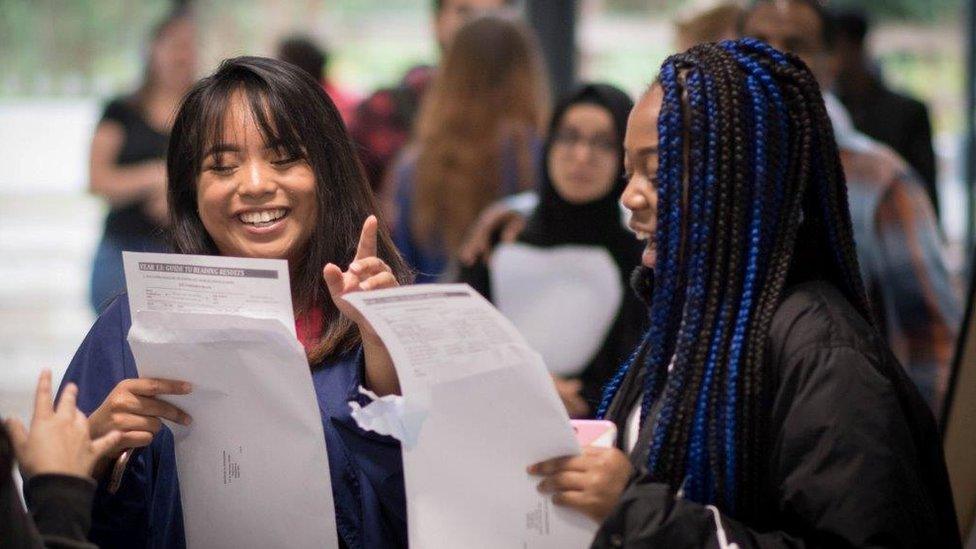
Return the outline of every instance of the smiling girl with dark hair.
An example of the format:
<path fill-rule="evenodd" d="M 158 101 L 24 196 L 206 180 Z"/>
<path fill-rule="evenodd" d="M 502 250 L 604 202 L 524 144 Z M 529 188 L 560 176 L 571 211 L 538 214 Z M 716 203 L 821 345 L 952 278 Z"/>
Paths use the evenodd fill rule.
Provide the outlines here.
<path fill-rule="evenodd" d="M 317 82 L 293 65 L 269 59 L 244 57 L 225 61 L 213 75 L 198 82 L 185 97 L 173 127 L 167 163 L 172 244 L 178 253 L 285 259 L 289 262 L 298 335 L 307 352 L 324 425 L 340 541 L 347 547 L 386 547 L 406 544 L 404 493 L 399 443 L 392 439 L 362 431 L 350 416 L 348 402 L 362 399 L 357 389 L 362 385 L 381 395 L 400 391 L 390 357 L 379 338 L 341 298 L 349 292 L 394 286 L 410 277 L 390 239 L 372 214 L 377 209 L 338 112 Z M 64 376 L 79 386 L 79 408 L 90 415 L 92 436 L 118 429 L 123 436 L 112 455 L 136 448 L 116 490 L 109 490 L 101 464 L 102 481 L 96 494 L 91 538 L 101 546 L 181 546 L 185 544 L 171 432 L 161 424 L 160 417 L 187 425 L 189 416 L 155 396 L 190 392 L 190 386 L 175 380 L 140 379 L 125 337 L 131 323 L 126 296 L 120 297 L 100 316 Z"/>

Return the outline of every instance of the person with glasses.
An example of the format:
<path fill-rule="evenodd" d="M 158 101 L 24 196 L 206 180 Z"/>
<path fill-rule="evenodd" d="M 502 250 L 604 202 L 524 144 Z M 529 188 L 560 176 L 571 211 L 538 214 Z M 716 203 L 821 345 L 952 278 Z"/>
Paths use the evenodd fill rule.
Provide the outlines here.
<path fill-rule="evenodd" d="M 640 263 L 641 246 L 624 227 L 618 202 L 625 185 L 622 146 L 627 117 L 633 103 L 624 92 L 607 84 L 588 84 L 571 93 L 555 109 L 544 146 L 539 202 L 515 241 L 496 244 L 489 258 L 461 270 L 460 281 L 469 283 L 502 310 L 541 353 L 553 373 L 559 393 L 572 417 L 590 417 L 595 409 L 604 383 L 636 344 L 643 329 L 643 308 L 633 292 L 627 291 L 629 275 Z M 564 345 L 569 341 L 579 343 L 578 347 Z"/>

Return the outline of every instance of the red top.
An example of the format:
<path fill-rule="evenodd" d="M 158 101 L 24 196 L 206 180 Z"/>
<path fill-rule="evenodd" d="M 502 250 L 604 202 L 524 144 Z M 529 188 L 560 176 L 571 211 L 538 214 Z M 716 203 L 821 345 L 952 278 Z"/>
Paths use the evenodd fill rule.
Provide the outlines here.
<path fill-rule="evenodd" d="M 299 340 L 307 352 L 316 346 L 319 342 L 321 338 L 323 330 L 323 316 L 321 308 L 314 307 L 304 314 L 296 318 L 296 332 Z"/>

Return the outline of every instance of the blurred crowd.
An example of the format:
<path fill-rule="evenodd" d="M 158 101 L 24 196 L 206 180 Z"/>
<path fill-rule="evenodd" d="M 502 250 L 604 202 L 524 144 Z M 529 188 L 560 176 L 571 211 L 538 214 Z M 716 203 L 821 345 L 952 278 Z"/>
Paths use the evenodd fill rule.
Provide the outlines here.
<path fill-rule="evenodd" d="M 530 252 L 567 246 L 584 246 L 607 252 L 623 291 L 609 311 L 573 309 L 595 306 L 580 288 L 538 300 L 565 316 L 602 318 L 602 325 L 576 329 L 611 335 L 608 342 L 592 335 L 576 363 L 559 366 L 564 397 L 578 414 L 587 415 L 606 376 L 626 355 L 640 329 L 626 280 L 640 258 L 625 234 L 617 202 L 622 188 L 622 143 L 626 94 L 606 83 L 589 82 L 554 103 L 537 37 L 519 16 L 516 2 L 500 0 L 446 0 L 433 2 L 433 36 L 440 50 L 440 64 L 410 67 L 397 83 L 360 98 L 329 76 L 329 51 L 306 35 L 281 39 L 275 55 L 307 71 L 331 96 L 356 145 L 364 169 L 401 254 L 416 272 L 416 283 L 468 281 L 513 317 L 531 304 L 506 302 L 506 281 L 532 276 L 549 280 L 574 276 L 550 266 L 552 254 Z M 961 289 L 944 262 L 931 127 L 925 104 L 889 88 L 866 47 L 871 21 L 860 10 L 828 11 L 815 2 L 760 3 L 747 9 L 735 2 L 714 2 L 683 12 L 675 22 L 675 52 L 699 44 L 750 35 L 801 57 L 814 71 L 826 97 L 844 166 L 862 273 L 886 339 L 936 412 L 943 399 L 961 315 Z M 97 313 L 124 287 L 120 251 L 165 251 L 165 162 L 167 137 L 175 108 L 199 71 L 194 39 L 200 32 L 188 7 L 178 7 L 153 30 L 142 83 L 138 89 L 108 101 L 91 142 L 90 189 L 111 205 L 91 277 L 91 303 Z M 529 253 L 515 261 L 494 253 L 499 246 Z M 577 114 L 574 103 L 590 105 L 588 114 Z"/>

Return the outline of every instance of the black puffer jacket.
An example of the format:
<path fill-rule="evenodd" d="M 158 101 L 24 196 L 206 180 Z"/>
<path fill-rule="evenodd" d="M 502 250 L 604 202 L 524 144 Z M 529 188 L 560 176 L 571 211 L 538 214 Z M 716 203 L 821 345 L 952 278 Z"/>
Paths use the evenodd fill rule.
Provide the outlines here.
<path fill-rule="evenodd" d="M 742 549 L 757 547 L 960 547 L 960 542 L 942 450 L 933 417 L 902 369 L 872 329 L 831 284 L 813 280 L 788 288 L 772 322 L 766 355 L 774 386 L 770 410 L 768 466 L 765 485 L 752 488 L 762 490 L 762 523 L 745 524 L 700 504 L 677 499 L 670 486 L 650 481 L 644 468 L 650 432 L 648 421 L 630 458 L 638 470 L 611 516 L 603 524 L 592 547 L 720 547 L 720 537 Z M 640 373 L 631 370 L 607 414 L 621 428 L 640 395 Z"/>

